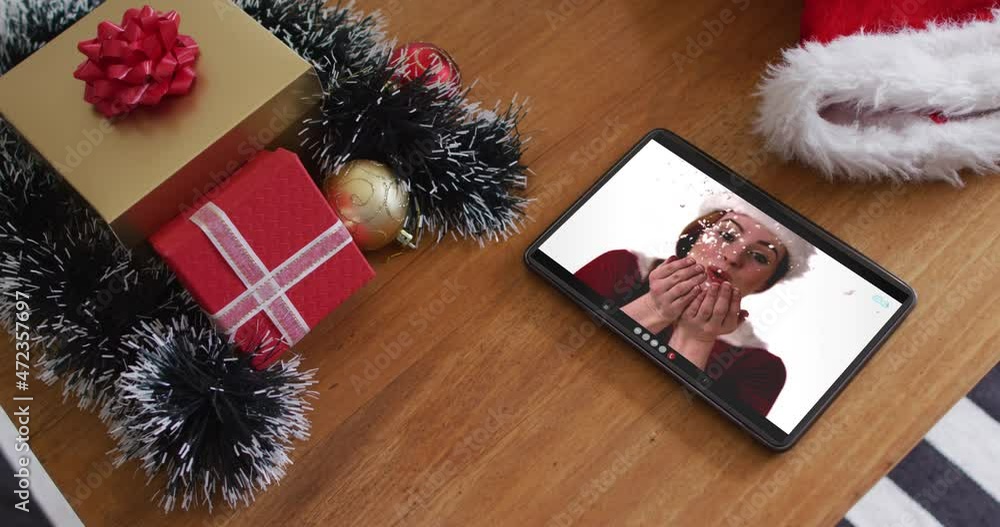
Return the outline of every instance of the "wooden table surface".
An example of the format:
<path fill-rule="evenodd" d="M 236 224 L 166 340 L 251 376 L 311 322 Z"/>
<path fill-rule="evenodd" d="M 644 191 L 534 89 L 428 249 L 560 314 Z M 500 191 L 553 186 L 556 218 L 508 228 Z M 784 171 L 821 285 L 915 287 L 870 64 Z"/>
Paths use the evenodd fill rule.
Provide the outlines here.
<path fill-rule="evenodd" d="M 385 5 L 390 31 L 404 41 L 431 40 L 452 52 L 468 80 L 479 80 L 474 95 L 488 101 L 531 95 L 533 110 L 524 127 L 535 138 L 526 157 L 536 173 L 527 195 L 536 198 L 523 234 L 486 248 L 450 241 L 387 261 L 387 253 L 373 257 L 379 278 L 315 330 L 301 346 L 308 367 L 319 369 L 312 438 L 298 445 L 287 477 L 245 510 L 162 514 L 150 500 L 153 493 L 134 463 L 112 471 L 107 453 L 113 446 L 97 417 L 60 402 L 57 388 L 35 391 L 32 446 L 86 525 L 533 525 L 832 525 L 884 474 L 1000 359 L 997 317 L 1000 179 L 974 178 L 961 190 L 938 184 L 899 188 L 825 183 L 807 168 L 783 163 L 763 152 L 751 129 L 756 104 L 751 95 L 765 64 L 797 39 L 800 2 L 743 0 L 625 1 L 569 0 L 394 0 Z M 768 452 L 608 332 L 525 268 L 520 257 L 531 241 L 644 133 L 658 126 L 672 128 L 914 285 L 921 297 L 919 308 L 797 447 L 785 455 Z M 1 404 L 10 412 L 14 380 L 0 383 Z M 12 379 L 12 360 L 0 367 L 1 378 Z M 361 1 L 358 7 L 370 9 L 384 2 Z"/>

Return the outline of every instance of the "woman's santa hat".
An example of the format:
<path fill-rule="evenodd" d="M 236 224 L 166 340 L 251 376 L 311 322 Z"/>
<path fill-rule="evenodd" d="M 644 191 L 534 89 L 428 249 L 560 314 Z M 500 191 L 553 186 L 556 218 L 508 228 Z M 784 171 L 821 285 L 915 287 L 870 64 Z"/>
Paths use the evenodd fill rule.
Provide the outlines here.
<path fill-rule="evenodd" d="M 961 186 L 959 171 L 967 169 L 977 173 L 1000 172 L 1000 11 L 995 0 L 805 0 L 802 22 L 802 45 L 785 51 L 781 62 L 770 67 L 759 89 L 762 100 L 757 128 L 773 151 L 818 167 L 828 177 L 843 176 L 852 180 L 944 181 Z"/>
<path fill-rule="evenodd" d="M 700 215 L 703 216 L 720 211 L 737 213 L 749 217 L 757 224 L 774 234 L 786 249 L 789 257 L 789 272 L 785 275 L 784 280 L 800 277 L 810 269 L 810 259 L 815 252 L 814 246 L 806 241 L 783 225 L 741 198 L 728 193 L 710 195 L 703 202 L 700 208 Z"/>

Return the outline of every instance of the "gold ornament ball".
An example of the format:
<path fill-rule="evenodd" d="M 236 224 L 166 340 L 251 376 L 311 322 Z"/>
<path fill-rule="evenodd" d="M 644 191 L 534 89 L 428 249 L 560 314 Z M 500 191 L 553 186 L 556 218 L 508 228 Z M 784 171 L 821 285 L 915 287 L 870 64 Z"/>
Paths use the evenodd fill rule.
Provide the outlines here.
<path fill-rule="evenodd" d="M 391 168 L 384 164 L 368 160 L 356 160 L 348 163 L 324 180 L 323 191 L 328 201 L 341 219 L 362 251 L 376 251 L 395 241 L 402 231 L 409 212 L 410 202 L 409 193 Z"/>

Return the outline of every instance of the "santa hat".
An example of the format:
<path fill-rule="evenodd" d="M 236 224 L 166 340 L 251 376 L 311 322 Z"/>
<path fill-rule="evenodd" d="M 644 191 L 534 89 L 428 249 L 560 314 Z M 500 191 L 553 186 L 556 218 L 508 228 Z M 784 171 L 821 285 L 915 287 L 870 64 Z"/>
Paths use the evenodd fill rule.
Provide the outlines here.
<path fill-rule="evenodd" d="M 703 202 L 700 208 L 700 215 L 702 216 L 721 211 L 737 213 L 752 218 L 757 224 L 773 233 L 787 250 L 789 261 L 789 270 L 783 279 L 793 279 L 804 275 L 810 268 L 810 259 L 815 252 L 815 247 L 766 214 L 744 200 L 732 194 L 725 193 L 709 195 Z"/>
<path fill-rule="evenodd" d="M 781 62 L 770 67 L 760 87 L 761 105 L 757 128 L 772 151 L 817 166 L 828 178 L 843 176 L 850 180 L 945 181 L 961 186 L 959 171 L 967 169 L 977 173 L 1000 172 L 1000 11 L 995 0 L 805 0 L 802 22 L 802 45 L 785 51 Z"/>

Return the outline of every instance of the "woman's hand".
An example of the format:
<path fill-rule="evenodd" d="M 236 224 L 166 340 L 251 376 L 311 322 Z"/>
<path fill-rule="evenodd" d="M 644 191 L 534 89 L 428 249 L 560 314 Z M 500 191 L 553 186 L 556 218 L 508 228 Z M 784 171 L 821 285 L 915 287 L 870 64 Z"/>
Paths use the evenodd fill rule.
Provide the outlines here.
<path fill-rule="evenodd" d="M 694 300 L 687 307 L 682 315 L 678 325 L 678 330 L 682 331 L 691 339 L 714 342 L 717 337 L 734 332 L 746 317 L 748 313 L 740 308 L 742 297 L 741 291 L 727 282 L 722 284 L 714 283 L 702 288 Z"/>
<path fill-rule="evenodd" d="M 742 296 L 740 291 L 727 282 L 722 284 L 713 283 L 701 288 L 695 299 L 688 305 L 677 324 L 669 342 L 670 347 L 676 350 L 701 369 L 705 369 L 717 338 L 735 331 L 749 314 L 740 308 Z"/>
<path fill-rule="evenodd" d="M 673 257 L 659 266 L 650 273 L 649 279 L 650 291 L 623 308 L 624 312 L 652 332 L 657 333 L 678 321 L 683 313 L 696 298 L 700 290 L 699 285 L 706 280 L 705 269 L 690 258 L 679 259 Z"/>

